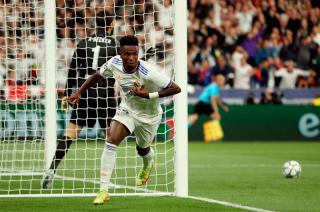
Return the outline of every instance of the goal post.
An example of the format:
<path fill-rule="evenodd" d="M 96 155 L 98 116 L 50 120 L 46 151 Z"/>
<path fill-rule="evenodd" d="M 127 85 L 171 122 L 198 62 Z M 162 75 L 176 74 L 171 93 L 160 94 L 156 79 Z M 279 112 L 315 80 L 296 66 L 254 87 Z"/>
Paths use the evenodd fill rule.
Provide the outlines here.
<path fill-rule="evenodd" d="M 186 1 L 181 1 L 177 4 L 178 0 L 175 0 L 175 15 L 174 17 L 175 25 L 174 29 L 175 31 L 175 81 L 182 87 L 182 92 L 175 97 L 175 133 L 176 131 L 175 140 L 175 195 L 177 196 L 184 197 L 188 196 L 188 131 L 188 127 L 186 123 L 188 123 L 187 115 L 188 113 L 187 109 L 188 105 L 187 98 L 188 93 L 187 90 L 187 26 L 187 6 Z"/>
<path fill-rule="evenodd" d="M 155 154 L 155 166 L 147 186 L 135 187 L 135 179 L 142 165 L 142 160 L 136 151 L 134 135 L 123 141 L 118 148 L 116 164 L 109 189 L 110 196 L 148 196 L 171 195 L 182 197 L 188 196 L 188 162 L 187 109 L 187 2 L 175 0 L 145 0 L 141 1 L 87 0 L 68 1 L 40 0 L 13 0 L 0 3 L 0 8 L 5 16 L 0 24 L 0 186 L 0 197 L 48 197 L 71 196 L 94 196 L 100 188 L 100 160 L 105 141 L 103 130 L 98 123 L 92 128 L 84 128 L 77 139 L 73 143 L 57 169 L 51 188 L 41 189 L 41 177 L 49 167 L 57 146 L 57 140 L 63 136 L 71 115 L 70 110 L 67 114 L 60 110 L 59 106 L 73 52 L 79 40 L 95 33 L 95 17 L 101 9 L 111 9 L 116 16 L 114 35 L 117 40 L 122 36 L 128 34 L 135 34 L 140 40 L 139 52 L 141 57 L 145 54 L 147 49 L 152 46 L 156 47 L 156 54 L 149 61 L 155 68 L 172 78 L 181 87 L 182 92 L 176 96 L 161 99 L 163 115 L 157 135 L 152 144 Z"/>
<path fill-rule="evenodd" d="M 44 36 L 45 44 L 45 88 L 46 92 L 45 99 L 45 124 L 46 128 L 45 141 L 45 168 L 48 169 L 49 168 L 56 149 L 57 131 L 57 122 L 53 120 L 57 120 L 56 111 L 57 106 L 56 102 L 56 64 L 54 58 L 56 58 L 56 22 L 55 8 L 56 8 L 55 1 L 49 0 L 44 0 L 44 15 L 45 37 Z"/>

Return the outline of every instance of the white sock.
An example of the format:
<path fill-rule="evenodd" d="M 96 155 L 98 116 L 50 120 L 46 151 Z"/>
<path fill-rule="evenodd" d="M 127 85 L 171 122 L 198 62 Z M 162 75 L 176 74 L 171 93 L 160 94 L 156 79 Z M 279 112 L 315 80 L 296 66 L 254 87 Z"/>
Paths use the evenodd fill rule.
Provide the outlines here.
<path fill-rule="evenodd" d="M 107 143 L 105 144 L 105 148 L 102 154 L 101 159 L 101 164 L 100 183 L 100 190 L 108 190 L 108 186 L 110 182 L 111 175 L 115 165 L 116 159 L 117 146 L 113 144 Z"/>
<path fill-rule="evenodd" d="M 146 168 L 150 168 L 152 166 L 152 162 L 154 157 L 154 151 L 150 146 L 150 151 L 144 156 L 142 156 L 143 162 L 143 167 Z"/>

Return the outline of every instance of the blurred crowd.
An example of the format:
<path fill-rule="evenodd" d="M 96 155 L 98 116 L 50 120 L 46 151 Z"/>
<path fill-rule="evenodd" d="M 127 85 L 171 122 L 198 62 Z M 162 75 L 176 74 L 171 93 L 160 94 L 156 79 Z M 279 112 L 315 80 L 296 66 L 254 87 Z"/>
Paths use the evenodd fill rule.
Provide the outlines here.
<path fill-rule="evenodd" d="M 78 41 L 90 35 L 95 33 L 95 16 L 102 10 L 108 10 L 115 15 L 116 19 L 114 34 L 117 38 L 125 34 L 134 34 L 138 36 L 140 43 L 140 55 L 143 56 L 146 50 L 152 46 L 157 48 L 156 55 L 151 61 L 160 71 L 164 71 L 168 76 L 172 76 L 173 64 L 173 11 L 172 0 L 62 0 L 56 0 L 57 52 L 56 71 L 57 95 L 63 95 L 63 90 L 66 82 L 68 67 L 73 55 L 74 49 Z M 39 99 L 44 92 L 45 79 L 44 42 L 44 0 L 0 0 L 0 100 L 12 102 L 21 102 L 31 99 Z"/>
<path fill-rule="evenodd" d="M 307 88 L 319 86 L 320 70 L 320 1 L 316 0 L 194 0 L 188 0 L 188 66 L 189 84 L 205 86 L 210 83 L 211 75 L 224 74 L 227 83 L 225 87 L 242 89 L 259 88 L 268 88 L 293 89 L 297 87 Z"/>
<path fill-rule="evenodd" d="M 320 1 L 312 0 L 188 0 L 188 66 L 189 84 L 205 86 L 210 83 L 211 75 L 224 74 L 227 83 L 225 87 L 242 89 L 259 88 L 273 88 L 290 89 L 298 87 L 319 87 L 320 69 Z M 56 68 L 57 94 L 62 95 L 67 75 L 68 67 L 72 57 L 75 46 L 79 40 L 95 32 L 95 15 L 102 10 L 110 10 L 116 16 L 115 35 L 134 34 L 139 37 L 141 56 L 150 46 L 155 46 L 158 52 L 152 62 L 168 76 L 172 76 L 173 65 L 173 20 L 174 10 L 171 0 L 56 0 L 57 51 Z M 43 95 L 45 82 L 44 43 L 44 0 L 0 0 L 0 99 L 16 102 L 39 98 Z"/>

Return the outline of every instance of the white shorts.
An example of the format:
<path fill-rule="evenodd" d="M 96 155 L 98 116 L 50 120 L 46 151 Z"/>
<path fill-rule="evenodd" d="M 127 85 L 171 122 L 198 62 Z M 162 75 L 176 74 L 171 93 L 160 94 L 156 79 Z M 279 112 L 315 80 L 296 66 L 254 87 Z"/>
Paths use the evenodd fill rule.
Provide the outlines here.
<path fill-rule="evenodd" d="M 115 120 L 121 123 L 126 126 L 130 133 L 134 133 L 136 137 L 136 142 L 138 146 L 142 148 L 146 148 L 149 147 L 153 140 L 156 134 L 160 124 L 161 120 L 162 114 L 160 114 L 157 116 L 146 119 L 139 118 L 134 116 L 124 109 L 122 108 L 117 109 L 116 115 L 112 118 Z"/>

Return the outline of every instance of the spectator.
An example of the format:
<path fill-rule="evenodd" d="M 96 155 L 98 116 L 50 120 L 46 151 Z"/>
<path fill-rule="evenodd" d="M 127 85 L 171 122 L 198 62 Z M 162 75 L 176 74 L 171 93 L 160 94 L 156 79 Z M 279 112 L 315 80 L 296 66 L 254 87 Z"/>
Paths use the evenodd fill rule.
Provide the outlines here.
<path fill-rule="evenodd" d="M 264 40 L 262 43 L 261 47 L 259 47 L 257 54 L 255 58 L 256 65 L 257 63 L 258 65 L 261 61 L 273 56 L 274 53 L 272 47 L 271 48 L 271 44 L 268 40 Z"/>
<path fill-rule="evenodd" d="M 172 52 L 172 40 L 173 9 L 171 0 L 157 1 L 150 0 L 140 1 L 134 1 L 130 0 L 122 1 L 111 1 L 97 0 L 93 1 L 81 0 L 72 1 L 60 0 L 56 0 L 57 49 L 57 74 L 58 88 L 64 86 L 66 75 L 66 67 L 68 67 L 72 54 L 72 50 L 78 39 L 82 38 L 95 29 L 94 17 L 100 10 L 109 8 L 117 14 L 116 34 L 120 36 L 125 33 L 130 34 L 144 35 L 152 29 L 158 30 L 156 22 L 160 27 L 161 37 L 159 32 L 144 37 L 144 45 L 140 46 L 143 52 L 151 45 L 158 46 L 162 43 L 162 57 L 158 57 L 156 62 L 163 66 L 169 73 L 173 62 L 171 58 Z M 4 65 L 5 72 L 1 75 L 1 79 L 6 77 L 9 65 L 13 69 L 19 82 L 37 84 L 39 80 L 35 80 L 34 77 L 41 78 L 41 84 L 44 85 L 44 59 L 42 51 L 44 31 L 44 13 L 39 9 L 34 8 L 44 8 L 43 2 L 34 2 L 18 0 L 16 1 L 8 1 L 4 4 L 0 3 L 0 45 L 0 58 Z M 6 19 L 3 18 L 5 13 Z M 160 55 L 159 51 L 156 55 Z"/>
<path fill-rule="evenodd" d="M 165 40 L 165 36 L 164 35 L 163 30 L 159 24 L 160 23 L 155 23 L 153 29 L 152 27 L 149 33 L 149 41 L 150 39 L 151 46 L 156 46 L 156 44 L 161 43 Z"/>
<path fill-rule="evenodd" d="M 319 25 L 313 27 L 311 34 L 312 41 L 319 46 L 320 46 L 320 24 L 317 24 Z"/>
<path fill-rule="evenodd" d="M 299 68 L 304 69 L 314 69 L 318 79 L 320 73 L 317 65 L 317 45 L 320 46 L 320 13 L 318 1 L 312 1 L 258 0 L 188 0 L 188 71 L 190 76 L 198 76 L 194 79 L 189 78 L 189 82 L 205 85 L 211 82 L 207 67 L 208 63 L 212 70 L 219 67 L 218 57 L 225 57 L 224 66 L 229 67 L 235 62 L 233 56 L 237 57 L 234 49 L 241 45 L 248 55 L 248 62 L 256 72 L 252 78 L 255 86 L 267 87 L 269 82 L 273 81 L 272 70 L 275 66 L 275 61 L 280 59 L 280 63 L 290 60 L 296 61 Z M 172 0 L 131 0 L 111 1 L 97 0 L 93 1 L 81 0 L 74 1 L 56 0 L 57 12 L 56 18 L 58 43 L 58 55 L 59 59 L 58 68 L 59 84 L 63 84 L 65 70 L 70 60 L 70 51 L 80 37 L 84 37 L 95 28 L 92 17 L 103 8 L 109 8 L 116 12 L 117 20 L 115 34 L 120 36 L 126 34 L 138 34 L 143 44 L 140 48 L 142 52 L 151 45 L 161 47 L 157 54 L 162 56 L 157 58 L 155 62 L 160 64 L 165 55 L 165 67 L 172 67 L 172 47 L 173 13 Z M 16 0 L 15 7 L 11 0 L 0 8 L 0 54 L 4 56 L 5 70 L 8 66 L 17 71 L 17 77 L 22 80 L 29 80 L 33 64 L 37 67 L 42 85 L 44 73 L 43 53 L 37 50 L 42 49 L 44 32 L 44 12 L 34 12 L 35 7 L 39 8 L 43 6 L 43 2 L 32 2 L 24 3 L 20 0 Z M 301 86 L 319 86 L 313 75 L 306 79 L 297 79 Z M 232 70 L 222 72 L 227 78 L 227 85 L 232 87 Z M 31 29 L 24 35 L 23 29 Z M 221 73 L 218 69 L 213 72 Z M 3 13 L 7 17 L 5 22 Z M 4 32 L 8 35 L 4 39 Z"/>
<path fill-rule="evenodd" d="M 279 57 L 282 46 L 282 44 L 280 42 L 280 34 L 278 28 L 273 28 L 273 30 L 270 36 L 270 45 L 272 49 L 272 57 Z"/>
<path fill-rule="evenodd" d="M 316 54 L 313 56 L 312 61 L 312 69 L 316 71 L 317 79 L 317 85 L 319 85 L 320 69 L 320 47 L 319 45 L 316 51 Z"/>
<path fill-rule="evenodd" d="M 232 55 L 232 62 L 233 66 L 239 66 L 240 64 L 240 62 L 243 57 L 248 58 L 248 54 L 246 52 L 242 47 L 238 45 L 239 46 L 236 46 L 234 51 Z"/>
<path fill-rule="evenodd" d="M 211 83 L 212 76 L 221 75 L 219 74 L 223 75 L 226 80 L 226 82 L 230 83 L 229 80 L 231 79 L 231 75 L 233 72 L 232 68 L 227 64 L 225 59 L 223 56 L 219 56 L 217 59 L 217 64 L 214 66 L 212 68 L 207 75 L 203 81 L 203 85 L 205 85 L 205 86 Z"/>
<path fill-rule="evenodd" d="M 22 82 L 17 80 L 17 75 L 16 71 L 12 70 L 8 70 L 7 74 L 7 78 L 5 83 L 7 91 L 6 93 L 6 97 L 9 102 L 13 104 L 18 103 L 22 103 L 26 100 L 27 96 L 27 86 L 22 83 Z"/>
<path fill-rule="evenodd" d="M 172 20 L 174 9 L 172 5 L 171 0 L 163 0 L 163 4 L 156 0 L 152 0 L 155 5 L 157 9 L 158 13 L 158 22 L 162 28 L 166 30 L 169 34 L 172 34 L 173 32 L 173 22 Z"/>
<path fill-rule="evenodd" d="M 210 71 L 212 66 L 210 65 L 208 61 L 203 61 L 201 64 L 201 71 L 199 77 L 199 81 L 202 82 Z"/>
<path fill-rule="evenodd" d="M 300 46 L 298 51 L 297 54 L 297 62 L 298 66 L 302 69 L 309 69 L 311 64 L 311 52 L 313 47 L 312 46 L 311 42 L 311 38 L 307 36 L 306 37 L 302 37 L 300 41 L 301 42 L 299 46 Z"/>
<path fill-rule="evenodd" d="M 250 89 L 250 79 L 251 77 L 255 72 L 251 65 L 248 64 L 246 60 L 248 59 L 244 56 L 243 56 L 240 61 L 240 64 L 234 66 L 234 88 L 241 89 Z"/>
<path fill-rule="evenodd" d="M 279 22 L 279 29 L 281 37 L 285 37 L 286 32 L 287 28 L 288 20 L 289 18 L 287 14 L 283 13 L 280 15 Z"/>
<path fill-rule="evenodd" d="M 279 17 L 278 19 L 277 9 L 274 4 L 268 9 L 269 10 L 264 11 L 265 19 L 266 24 L 267 22 L 266 32 L 268 35 L 271 34 L 271 33 L 274 28 L 280 28 L 281 24 L 280 23 Z M 287 23 L 285 19 L 284 19 L 282 24 L 286 25 Z"/>
<path fill-rule="evenodd" d="M 269 80 L 269 72 L 271 68 L 271 65 L 273 65 L 269 63 L 273 61 L 269 59 L 264 59 L 259 65 L 259 66 L 254 75 L 252 76 L 251 81 L 253 87 L 261 87 L 263 88 L 268 86 Z"/>
<path fill-rule="evenodd" d="M 312 72 L 304 71 L 300 69 L 294 67 L 294 65 L 293 61 L 288 61 L 286 67 L 275 72 L 275 76 L 280 77 L 281 77 L 281 81 L 280 86 L 281 89 L 292 89 L 296 88 L 296 86 L 297 80 L 299 76 L 303 76 L 305 77 L 312 76 L 315 74 Z"/>
<path fill-rule="evenodd" d="M 255 58 L 255 57 L 257 54 L 257 45 L 261 38 L 263 34 L 263 30 L 258 28 L 259 27 L 254 27 L 247 35 L 242 44 L 243 49 L 247 52 L 249 57 L 248 60 L 249 64 L 253 65 L 254 66 L 256 65 Z"/>
<path fill-rule="evenodd" d="M 287 24 L 287 28 L 291 31 L 292 31 L 294 36 L 295 38 L 299 29 L 300 29 L 301 21 L 299 18 L 299 15 L 296 7 L 292 6 L 289 9 L 288 7 L 288 12 L 287 12 L 289 19 Z"/>
<path fill-rule="evenodd" d="M 245 1 L 241 4 L 240 2 L 236 4 L 240 4 L 242 5 L 237 7 L 241 7 L 241 10 L 237 12 L 235 16 L 239 23 L 242 35 L 248 33 L 251 29 L 252 21 L 254 16 L 256 12 L 256 8 L 254 6 L 251 1 Z"/>
<path fill-rule="evenodd" d="M 296 54 L 296 50 L 295 46 L 293 42 L 293 35 L 291 31 L 289 30 L 287 30 L 285 34 L 284 40 L 283 42 L 283 46 L 281 50 L 280 51 L 280 58 L 285 61 L 290 60 L 296 60 L 297 55 Z"/>
<path fill-rule="evenodd" d="M 225 65 L 230 65 L 235 62 L 233 56 L 237 56 L 234 50 L 240 44 L 247 53 L 249 57 L 248 62 L 253 68 L 257 70 L 253 78 L 256 84 L 263 87 L 268 86 L 269 80 L 272 85 L 273 77 L 269 69 L 274 69 L 276 61 L 284 62 L 290 60 L 297 61 L 300 68 L 309 69 L 312 65 L 312 56 L 316 51 L 315 44 L 320 44 L 320 11 L 314 2 L 312 4 L 308 1 L 302 1 L 299 5 L 294 1 L 290 3 L 284 0 L 266 0 L 260 1 L 256 0 L 242 1 L 216 0 L 188 0 L 189 15 L 188 34 L 188 47 L 193 49 L 187 52 L 192 55 L 198 55 L 197 59 L 192 62 L 197 68 L 204 60 L 208 60 L 204 49 L 208 48 L 205 41 L 214 34 L 217 38 L 217 45 L 210 51 L 215 60 L 221 55 L 216 55 L 217 51 L 226 58 Z M 203 85 L 207 84 L 210 80 L 208 77 Z M 217 66 L 208 61 L 213 67 Z M 313 82 L 308 85 L 315 86 Z M 268 61 L 268 65 L 266 67 L 266 61 Z M 198 49 L 193 46 L 198 46 Z"/>

